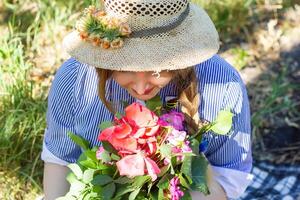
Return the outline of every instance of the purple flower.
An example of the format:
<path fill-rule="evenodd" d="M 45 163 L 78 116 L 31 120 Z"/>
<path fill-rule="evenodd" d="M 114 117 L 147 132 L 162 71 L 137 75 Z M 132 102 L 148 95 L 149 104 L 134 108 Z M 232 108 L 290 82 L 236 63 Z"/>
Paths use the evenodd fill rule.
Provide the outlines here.
<path fill-rule="evenodd" d="M 170 190 L 169 188 L 171 195 L 171 200 L 180 200 L 181 197 L 184 196 L 184 192 L 180 189 L 179 184 L 180 186 L 180 181 L 178 177 L 176 175 L 175 177 L 171 179 L 170 184 Z"/>
<path fill-rule="evenodd" d="M 172 112 L 165 114 L 161 116 L 160 115 L 160 120 L 161 120 L 166 123 L 166 124 L 171 126 L 178 130 L 182 130 L 184 129 L 183 124 L 184 118 L 184 114 L 179 112 L 174 111 L 170 111 Z"/>

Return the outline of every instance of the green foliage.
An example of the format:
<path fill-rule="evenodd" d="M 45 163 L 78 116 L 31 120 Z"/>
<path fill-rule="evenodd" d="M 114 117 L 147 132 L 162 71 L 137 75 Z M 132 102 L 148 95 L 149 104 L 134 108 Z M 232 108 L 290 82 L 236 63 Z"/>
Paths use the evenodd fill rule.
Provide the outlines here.
<path fill-rule="evenodd" d="M 198 152 L 199 147 L 198 142 L 200 142 L 201 144 L 202 138 L 202 134 L 208 131 L 212 131 L 216 134 L 224 135 L 228 134 L 231 129 L 232 125 L 232 119 L 234 115 L 228 110 L 220 110 L 218 114 L 216 119 L 212 122 L 202 127 L 196 134 L 192 135 L 191 139 L 190 140 L 192 145 L 193 153 Z"/>
<path fill-rule="evenodd" d="M 209 189 L 207 185 L 207 172 L 208 162 L 204 156 L 202 155 L 198 155 L 200 156 L 193 157 L 192 164 L 192 169 L 191 167 L 192 175 L 192 184 L 191 186 L 192 190 L 198 191 L 206 195 L 210 194 Z"/>
<path fill-rule="evenodd" d="M 109 175 L 105 175 L 101 174 L 96 176 L 95 176 L 91 183 L 95 185 L 98 185 L 103 186 L 114 181 L 113 180 Z"/>
<path fill-rule="evenodd" d="M 250 57 L 247 51 L 242 48 L 233 48 L 229 51 L 232 55 L 234 60 L 233 61 L 233 65 L 237 70 L 241 70 L 246 67 L 247 64 L 249 60 L 249 56 Z"/>
<path fill-rule="evenodd" d="M 69 132 L 67 133 L 70 138 L 78 145 L 85 150 L 87 150 L 89 147 L 89 142 L 81 137 L 73 133 Z"/>
<path fill-rule="evenodd" d="M 233 114 L 229 111 L 228 111 L 223 110 L 219 112 L 216 119 L 212 124 L 209 129 L 215 133 L 223 135 L 227 134 L 230 130 L 232 126 L 232 122 Z"/>
<path fill-rule="evenodd" d="M 147 101 L 146 102 L 146 107 L 152 111 L 156 114 L 159 115 L 161 114 L 162 102 L 159 96 L 158 95 L 156 96 L 151 99 Z"/>
<path fill-rule="evenodd" d="M 255 0 L 207 0 L 209 1 L 201 0 L 192 0 L 192 2 L 202 6 L 208 12 L 218 31 L 221 35 L 221 38 L 224 39 L 228 38 L 232 35 L 236 35 L 241 33 L 245 27 L 250 24 L 251 9 L 250 8 L 255 5 Z"/>
<path fill-rule="evenodd" d="M 160 148 L 159 150 L 163 158 L 164 157 L 171 157 L 172 149 L 173 148 L 169 145 L 165 144 L 163 144 Z"/>
<path fill-rule="evenodd" d="M 102 131 L 107 128 L 111 127 L 113 125 L 112 122 L 108 121 L 105 121 L 101 123 L 100 126 L 101 131 Z"/>

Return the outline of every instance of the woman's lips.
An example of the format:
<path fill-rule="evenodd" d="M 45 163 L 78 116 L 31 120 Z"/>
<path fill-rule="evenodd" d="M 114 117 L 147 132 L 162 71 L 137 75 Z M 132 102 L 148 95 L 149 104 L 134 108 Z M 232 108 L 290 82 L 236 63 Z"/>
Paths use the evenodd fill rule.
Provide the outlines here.
<path fill-rule="evenodd" d="M 150 88 L 144 91 L 144 95 L 147 95 L 151 93 L 154 88 L 153 86 L 152 88 Z"/>
<path fill-rule="evenodd" d="M 141 95 L 147 95 L 151 93 L 155 87 L 151 87 L 153 88 L 150 88 L 144 91 L 143 94 L 138 94 L 138 92 L 136 90 L 132 89 L 136 94 Z"/>

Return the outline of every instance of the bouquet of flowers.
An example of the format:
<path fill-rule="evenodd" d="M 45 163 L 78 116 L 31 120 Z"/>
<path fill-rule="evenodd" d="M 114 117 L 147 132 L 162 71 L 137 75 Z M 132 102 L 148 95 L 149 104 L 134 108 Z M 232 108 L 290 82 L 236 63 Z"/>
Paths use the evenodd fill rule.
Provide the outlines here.
<path fill-rule="evenodd" d="M 101 131 L 98 138 L 101 142 L 102 146 L 90 149 L 88 142 L 79 136 L 69 132 L 69 135 L 76 143 L 82 147 L 83 152 L 77 162 L 67 166 L 72 170 L 67 179 L 71 185 L 70 190 L 64 197 L 60 197 L 59 200 L 71 200 L 76 199 L 85 200 L 107 199 L 120 200 L 124 199 L 128 200 L 168 200 L 191 199 L 190 191 L 192 190 L 201 192 L 207 195 L 209 191 L 207 184 L 206 174 L 208 163 L 202 152 L 200 147 L 204 144 L 202 141 L 202 134 L 207 131 L 212 131 L 218 134 L 227 134 L 231 128 L 233 114 L 229 111 L 221 111 L 215 121 L 204 126 L 194 133 L 187 133 L 185 126 L 184 114 L 173 109 L 164 109 L 158 97 L 147 102 L 145 107 L 137 102 L 127 106 L 123 115 L 117 114 L 112 122 L 104 122 L 100 125 Z"/>

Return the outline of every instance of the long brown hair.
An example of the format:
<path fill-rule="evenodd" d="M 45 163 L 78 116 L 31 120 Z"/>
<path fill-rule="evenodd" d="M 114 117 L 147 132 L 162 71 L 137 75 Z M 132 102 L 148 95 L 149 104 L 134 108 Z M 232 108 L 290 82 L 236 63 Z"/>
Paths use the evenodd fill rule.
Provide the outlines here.
<path fill-rule="evenodd" d="M 202 125 L 201 121 L 199 117 L 198 108 L 200 104 L 200 95 L 198 91 L 198 83 L 196 75 L 193 67 L 189 67 L 189 68 L 177 70 L 172 71 L 174 76 L 172 80 L 178 90 L 178 96 L 179 102 L 181 106 L 181 110 L 185 115 L 185 119 L 187 126 L 189 132 L 192 133 L 196 131 Z M 106 99 L 106 82 L 112 75 L 113 71 L 104 69 L 96 68 L 96 71 L 98 75 L 98 95 L 101 100 L 108 109 L 113 113 L 115 113 L 114 109 L 111 102 Z"/>

